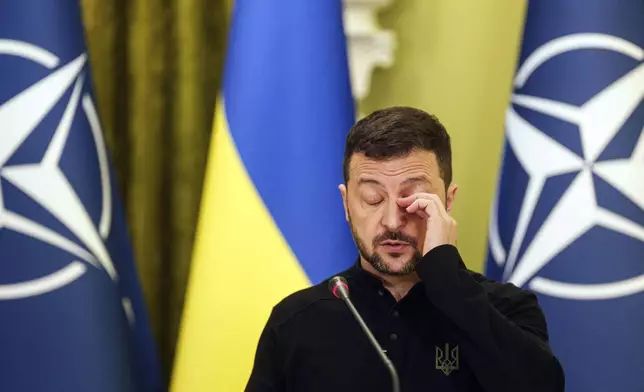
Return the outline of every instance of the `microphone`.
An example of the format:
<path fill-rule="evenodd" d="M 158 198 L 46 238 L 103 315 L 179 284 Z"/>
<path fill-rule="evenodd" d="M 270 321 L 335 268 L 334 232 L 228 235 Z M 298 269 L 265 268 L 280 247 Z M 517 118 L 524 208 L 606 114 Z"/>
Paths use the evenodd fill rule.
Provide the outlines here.
<path fill-rule="evenodd" d="M 349 287 L 346 279 L 340 276 L 336 276 L 331 278 L 328 284 L 328 288 L 334 296 L 344 301 L 347 305 L 358 322 L 366 335 L 369 339 L 372 345 L 376 350 L 389 371 L 392 379 L 393 392 L 400 392 L 400 385 L 397 372 L 393 364 L 381 347 L 349 298 Z"/>

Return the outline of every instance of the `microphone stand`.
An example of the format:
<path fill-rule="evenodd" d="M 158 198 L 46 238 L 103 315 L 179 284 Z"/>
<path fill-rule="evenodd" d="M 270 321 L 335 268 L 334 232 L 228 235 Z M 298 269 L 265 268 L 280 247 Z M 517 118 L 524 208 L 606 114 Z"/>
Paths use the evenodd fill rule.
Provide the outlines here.
<path fill-rule="evenodd" d="M 400 392 L 400 385 L 398 375 L 396 370 L 393 364 L 383 350 L 354 306 L 350 299 L 346 296 L 341 296 L 341 298 L 347 305 L 351 311 L 365 333 L 377 351 L 382 360 L 385 364 L 391 376 L 392 380 L 392 387 L 394 392 Z"/>

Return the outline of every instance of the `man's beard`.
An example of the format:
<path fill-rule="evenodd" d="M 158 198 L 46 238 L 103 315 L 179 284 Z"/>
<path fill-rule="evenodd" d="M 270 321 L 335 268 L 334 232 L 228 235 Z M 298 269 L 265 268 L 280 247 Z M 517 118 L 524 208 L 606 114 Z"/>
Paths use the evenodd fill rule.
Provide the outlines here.
<path fill-rule="evenodd" d="M 417 264 L 423 256 L 417 246 L 417 242 L 415 238 L 406 235 L 400 232 L 387 231 L 375 237 L 372 242 L 372 247 L 374 250 L 371 254 L 368 252 L 364 242 L 359 236 L 349 216 L 349 222 L 353 237 L 361 256 L 381 274 L 391 276 L 404 276 L 415 272 Z M 401 270 L 393 271 L 389 268 L 382 258 L 375 250 L 378 245 L 382 242 L 387 240 L 407 242 L 412 247 L 414 251 L 410 260 L 405 264 Z M 393 258 L 404 257 L 404 254 L 389 254 Z"/>

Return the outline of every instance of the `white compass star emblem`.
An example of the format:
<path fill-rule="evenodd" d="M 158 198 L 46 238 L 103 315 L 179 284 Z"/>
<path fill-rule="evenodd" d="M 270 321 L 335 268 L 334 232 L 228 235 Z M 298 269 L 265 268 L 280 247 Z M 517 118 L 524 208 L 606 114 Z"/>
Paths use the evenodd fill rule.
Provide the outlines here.
<path fill-rule="evenodd" d="M 630 158 L 601 161 L 596 160 L 644 98 L 644 63 L 611 84 L 580 107 L 538 97 L 514 94 L 511 103 L 578 125 L 580 131 L 583 157 L 579 156 L 523 119 L 511 108 L 507 111 L 506 122 L 508 144 L 529 176 L 529 181 L 510 248 L 506 255 L 498 231 L 496 204 L 492 214 L 490 233 L 491 252 L 497 264 L 504 265 L 504 278 L 520 287 L 530 281 L 530 289 L 554 296 L 575 299 L 607 299 L 631 294 L 644 290 L 644 275 L 617 282 L 584 285 L 554 281 L 535 275 L 554 257 L 594 226 L 598 225 L 644 242 L 644 227 L 624 216 L 615 213 L 598 205 L 592 175 L 601 177 L 644 211 L 644 133 L 640 132 L 636 146 Z M 559 38 L 545 44 L 527 58 L 517 73 L 515 86 L 520 88 L 540 65 L 558 54 L 573 50 L 590 48 L 615 51 L 640 61 L 644 60 L 644 49 L 617 37 L 598 34 L 577 34 Z M 577 173 L 573 181 L 551 211 L 533 239 L 527 246 L 522 256 L 518 257 L 526 232 L 547 178 L 566 173 Z"/>
<path fill-rule="evenodd" d="M 48 51 L 25 42 L 0 39 L 0 55 L 14 55 L 33 61 L 53 71 L 45 77 L 0 105 L 0 123 L 2 127 L 0 134 L 0 230 L 12 230 L 63 250 L 84 262 L 71 260 L 67 266 L 53 273 L 27 281 L 9 284 L 0 284 L 0 300 L 7 300 L 38 295 L 55 290 L 75 280 L 86 272 L 86 262 L 105 271 L 113 281 L 118 280 L 118 275 L 104 243 L 111 230 L 111 190 L 106 151 L 95 107 L 89 94 L 82 94 L 86 54 L 82 54 L 68 63 L 59 67 L 59 58 Z M 58 165 L 80 105 L 84 111 L 95 141 L 101 177 L 102 195 L 102 208 L 100 221 L 97 228 L 71 183 Z M 31 164 L 9 165 L 9 160 L 70 87 L 72 92 L 59 123 L 42 159 Z M 73 233 L 80 243 L 71 240 L 42 224 L 12 211 L 3 201 L 2 181 L 8 181 L 45 209 Z M 123 300 L 127 315 L 132 316 L 131 308 L 128 298 Z"/>

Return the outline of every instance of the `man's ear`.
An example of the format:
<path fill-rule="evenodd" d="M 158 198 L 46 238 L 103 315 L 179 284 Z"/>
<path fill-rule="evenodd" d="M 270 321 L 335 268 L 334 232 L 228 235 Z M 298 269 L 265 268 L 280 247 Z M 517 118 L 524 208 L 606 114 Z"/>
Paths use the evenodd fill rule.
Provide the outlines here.
<path fill-rule="evenodd" d="M 347 189 L 345 184 L 341 184 L 337 187 L 340 191 L 343 202 L 343 204 L 345 212 L 345 218 L 348 222 L 349 218 L 348 216 L 347 197 Z"/>
<path fill-rule="evenodd" d="M 450 214 L 451 214 L 458 189 L 458 185 L 456 184 L 451 184 L 448 188 L 446 195 L 446 211 Z"/>

